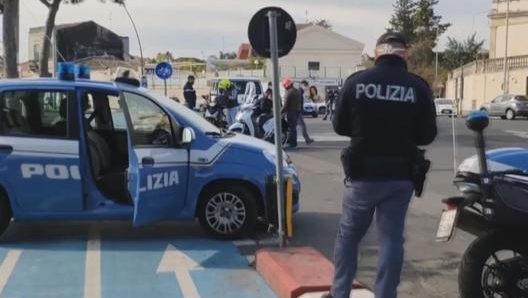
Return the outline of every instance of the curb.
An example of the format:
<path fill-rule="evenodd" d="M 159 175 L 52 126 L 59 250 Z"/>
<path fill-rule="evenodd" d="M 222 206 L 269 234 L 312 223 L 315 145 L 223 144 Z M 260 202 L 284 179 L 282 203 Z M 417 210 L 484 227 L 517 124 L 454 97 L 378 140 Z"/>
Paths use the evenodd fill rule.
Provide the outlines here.
<path fill-rule="evenodd" d="M 323 294 L 330 291 L 334 269 L 333 264 L 317 250 L 311 247 L 306 246 L 304 247 L 270 248 L 264 248 L 258 249 L 255 255 L 256 270 L 262 277 L 279 298 L 319 298 Z M 353 285 L 354 298 L 374 298 L 373 293 L 364 285 L 358 281 L 354 280 Z"/>

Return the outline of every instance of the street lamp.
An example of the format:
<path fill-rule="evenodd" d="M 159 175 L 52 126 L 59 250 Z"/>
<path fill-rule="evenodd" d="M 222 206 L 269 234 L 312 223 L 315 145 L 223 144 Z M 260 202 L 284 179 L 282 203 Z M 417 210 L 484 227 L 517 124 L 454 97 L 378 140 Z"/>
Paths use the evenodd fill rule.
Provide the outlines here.
<path fill-rule="evenodd" d="M 126 7 L 125 2 L 122 2 L 122 5 L 132 24 L 133 28 L 135 32 L 139 47 L 140 53 L 141 72 L 141 78 L 143 78 L 144 74 L 144 62 L 142 48 L 140 38 L 137 29 L 133 20 L 131 16 Z"/>
<path fill-rule="evenodd" d="M 508 44 L 509 24 L 510 0 L 506 0 L 506 19 L 505 40 L 505 50 L 504 55 L 503 84 L 503 94 L 507 94 L 509 90 L 508 73 Z"/>

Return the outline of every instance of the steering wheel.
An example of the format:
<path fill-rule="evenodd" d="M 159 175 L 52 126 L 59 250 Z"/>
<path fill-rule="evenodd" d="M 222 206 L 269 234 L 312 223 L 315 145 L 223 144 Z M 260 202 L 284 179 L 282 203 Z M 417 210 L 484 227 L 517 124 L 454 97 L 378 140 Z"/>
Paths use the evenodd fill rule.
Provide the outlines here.
<path fill-rule="evenodd" d="M 157 128 L 151 133 L 152 145 L 169 145 L 171 136 L 170 132 L 169 132 L 164 129 L 160 128 Z"/>

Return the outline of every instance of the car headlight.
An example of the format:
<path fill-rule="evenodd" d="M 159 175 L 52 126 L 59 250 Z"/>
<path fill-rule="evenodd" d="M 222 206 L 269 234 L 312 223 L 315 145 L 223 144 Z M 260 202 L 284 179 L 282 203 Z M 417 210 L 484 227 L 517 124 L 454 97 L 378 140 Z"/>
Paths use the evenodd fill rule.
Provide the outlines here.
<path fill-rule="evenodd" d="M 263 150 L 263 153 L 264 155 L 271 163 L 276 164 L 277 158 L 275 151 L 269 150 Z M 287 153 L 283 151 L 283 167 L 287 167 L 292 163 L 291 159 Z"/>
<path fill-rule="evenodd" d="M 481 192 L 480 185 L 474 183 L 468 182 L 457 182 L 455 183 L 454 183 L 456 187 L 460 192 L 465 193 L 472 192 L 479 193 Z"/>

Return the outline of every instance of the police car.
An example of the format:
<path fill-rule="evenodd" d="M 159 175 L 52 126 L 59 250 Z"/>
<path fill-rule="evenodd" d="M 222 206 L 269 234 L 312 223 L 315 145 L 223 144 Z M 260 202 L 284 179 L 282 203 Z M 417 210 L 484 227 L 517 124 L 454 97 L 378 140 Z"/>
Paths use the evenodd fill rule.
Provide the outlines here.
<path fill-rule="evenodd" d="M 136 79 L 121 77 L 112 82 L 91 81 L 88 67 L 65 63 L 58 66 L 58 79 L 17 79 L 0 81 L 1 107 L 0 122 L 0 232 L 4 231 L 11 221 L 66 220 L 130 220 L 135 227 L 165 220 L 198 220 L 206 231 L 219 238 L 237 238 L 253 233 L 260 222 L 276 223 L 276 190 L 274 181 L 276 156 L 273 145 L 252 137 L 224 132 L 181 104 L 142 87 Z M 284 155 L 283 165 L 285 174 L 293 179 L 293 213 L 299 209 L 300 182 L 296 170 L 288 156 Z"/>

